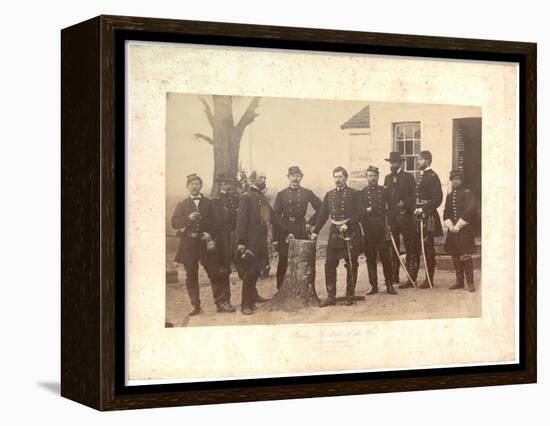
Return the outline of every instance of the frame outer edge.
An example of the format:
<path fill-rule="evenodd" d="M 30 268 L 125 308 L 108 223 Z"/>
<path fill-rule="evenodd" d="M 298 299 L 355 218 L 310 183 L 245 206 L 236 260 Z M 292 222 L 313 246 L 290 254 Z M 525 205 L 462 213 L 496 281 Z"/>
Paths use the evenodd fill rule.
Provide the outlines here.
<path fill-rule="evenodd" d="M 99 109 L 99 20 L 94 18 L 61 31 L 61 240 L 61 395 L 96 409 L 100 408 L 100 344 L 101 336 L 100 323 L 99 230 L 99 134 L 100 130 Z"/>
<path fill-rule="evenodd" d="M 115 158 L 115 103 L 123 101 L 115 97 L 115 30 L 175 32 L 187 32 L 191 34 L 219 34 L 244 40 L 252 36 L 266 41 L 274 39 L 333 43 L 338 44 L 354 43 L 392 47 L 404 46 L 413 40 L 419 48 L 444 49 L 456 52 L 471 50 L 480 53 L 489 53 L 493 51 L 523 59 L 526 73 L 525 131 L 526 153 L 524 160 L 526 176 L 526 209 L 536 208 L 536 44 L 532 43 L 399 35 L 330 30 L 174 20 L 103 15 L 94 19 L 98 22 L 100 38 L 99 44 L 100 132 L 98 176 L 100 183 L 100 207 L 101 227 L 98 231 L 100 239 L 101 276 L 97 287 L 101 289 L 99 297 L 100 325 L 98 388 L 99 395 L 96 408 L 103 410 L 113 410 L 216 403 L 314 397 L 434 389 L 528 383 L 536 382 L 536 240 L 526 240 L 525 290 L 526 324 L 526 357 L 525 370 L 506 373 L 488 373 L 462 377 L 454 376 L 416 377 L 397 379 L 365 380 L 349 383 L 344 382 L 280 386 L 253 387 L 184 392 L 117 395 L 115 387 L 115 270 L 115 203 L 116 199 Z M 536 214 L 525 217 L 528 231 L 536 230 Z"/>

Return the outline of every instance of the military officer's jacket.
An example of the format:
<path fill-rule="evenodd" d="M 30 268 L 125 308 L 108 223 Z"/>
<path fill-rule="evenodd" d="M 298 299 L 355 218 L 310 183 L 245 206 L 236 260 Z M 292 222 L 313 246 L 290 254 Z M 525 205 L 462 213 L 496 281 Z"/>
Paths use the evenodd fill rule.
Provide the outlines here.
<path fill-rule="evenodd" d="M 289 233 L 291 233 L 297 238 L 306 238 L 305 225 L 306 223 L 312 226 L 315 226 L 318 213 L 322 203 L 320 199 L 310 190 L 302 187 L 294 188 L 288 187 L 277 194 L 274 205 L 274 215 L 284 223 Z M 316 212 L 306 221 L 305 217 L 307 212 L 308 204 L 310 204 Z M 274 240 L 284 241 L 287 235 L 278 233 L 274 233 Z"/>
<path fill-rule="evenodd" d="M 364 211 L 364 215 L 361 221 L 362 228 L 367 237 L 371 234 L 384 235 L 387 224 L 388 204 L 387 190 L 382 186 L 378 185 L 370 186 L 368 185 L 360 191 L 361 206 Z"/>
<path fill-rule="evenodd" d="M 461 219 L 470 224 L 476 219 L 476 205 L 474 195 L 471 190 L 461 187 L 460 188 L 453 190 L 447 195 L 443 217 L 445 221 L 449 219 L 455 226 L 459 219 Z"/>
<path fill-rule="evenodd" d="M 359 192 L 347 186 L 341 189 L 334 189 L 327 192 L 324 198 L 320 208 L 315 227 L 313 233 L 318 234 L 329 218 L 333 221 L 340 221 L 349 219 L 347 223 L 348 227 L 358 224 L 362 218 L 363 214 Z M 335 227 L 331 226 L 331 233 L 335 231 Z"/>
<path fill-rule="evenodd" d="M 453 190 L 447 195 L 443 217 L 445 221 L 450 220 L 454 226 L 461 220 L 468 223 L 460 229 L 458 233 L 448 231 L 445 245 L 445 249 L 449 254 L 470 253 L 475 253 L 475 238 L 473 225 L 477 218 L 477 208 L 474 193 L 468 189 L 462 187 Z"/>
<path fill-rule="evenodd" d="M 417 207 L 421 207 L 425 215 L 428 217 L 429 223 L 433 223 L 433 229 L 428 230 L 433 233 L 434 236 L 438 236 L 442 235 L 442 229 L 441 220 L 437 208 L 441 205 L 443 197 L 440 180 L 437 174 L 431 169 L 426 169 L 418 178 L 416 184 L 416 189 Z"/>
<path fill-rule="evenodd" d="M 220 229 L 227 231 L 234 231 L 236 227 L 237 216 L 239 204 L 239 197 L 235 193 L 231 192 L 226 192 L 224 193 L 220 191 L 218 195 L 214 200 L 218 213 L 220 221 Z"/>

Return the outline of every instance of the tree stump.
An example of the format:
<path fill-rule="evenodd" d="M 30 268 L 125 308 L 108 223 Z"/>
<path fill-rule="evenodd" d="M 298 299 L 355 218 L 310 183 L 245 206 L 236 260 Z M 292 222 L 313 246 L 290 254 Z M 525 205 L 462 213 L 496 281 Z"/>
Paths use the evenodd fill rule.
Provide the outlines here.
<path fill-rule="evenodd" d="M 316 272 L 315 268 L 316 254 L 316 241 L 292 239 L 289 241 L 288 266 L 287 273 L 280 289 L 266 305 L 266 309 L 273 311 L 279 310 L 288 311 L 295 311 L 301 308 L 314 305 L 318 306 L 320 302 L 315 289 L 315 280 Z"/>

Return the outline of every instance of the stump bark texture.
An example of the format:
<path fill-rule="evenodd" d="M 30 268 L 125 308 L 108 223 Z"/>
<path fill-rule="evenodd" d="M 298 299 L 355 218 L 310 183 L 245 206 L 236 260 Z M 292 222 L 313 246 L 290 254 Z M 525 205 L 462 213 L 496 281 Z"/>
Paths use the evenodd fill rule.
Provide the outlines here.
<path fill-rule="evenodd" d="M 265 307 L 271 310 L 275 310 L 294 311 L 301 308 L 309 306 L 318 306 L 320 302 L 315 289 L 315 281 L 316 241 L 294 239 L 289 240 L 288 267 L 283 284 L 279 290 Z"/>

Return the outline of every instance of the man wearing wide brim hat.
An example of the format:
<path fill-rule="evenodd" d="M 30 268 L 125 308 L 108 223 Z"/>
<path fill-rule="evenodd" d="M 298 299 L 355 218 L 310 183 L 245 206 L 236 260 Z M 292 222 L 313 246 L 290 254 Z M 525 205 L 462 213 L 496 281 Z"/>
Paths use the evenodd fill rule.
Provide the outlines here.
<path fill-rule="evenodd" d="M 388 221 L 397 251 L 401 250 L 401 237 L 402 235 L 406 254 L 406 261 L 405 263 L 407 270 L 411 270 L 412 248 L 412 240 L 414 228 L 414 222 L 413 213 L 415 206 L 415 179 L 413 175 L 403 170 L 402 165 L 404 160 L 399 152 L 393 151 L 385 160 L 389 162 L 391 173 L 385 176 L 384 185 L 387 191 L 388 205 Z M 396 251 L 392 249 L 392 280 L 394 284 L 399 284 L 399 276 L 400 260 Z M 403 288 L 412 287 L 412 284 L 407 280 L 398 287 Z"/>
<path fill-rule="evenodd" d="M 322 203 L 320 199 L 309 189 L 302 187 L 301 183 L 303 176 L 302 170 L 297 166 L 289 166 L 287 177 L 289 181 L 289 186 L 277 194 L 274 205 L 274 214 L 284 225 L 287 231 L 283 232 L 274 232 L 273 237 L 274 244 L 279 254 L 277 273 L 277 288 L 281 288 L 288 266 L 288 240 L 290 233 L 294 238 L 301 239 L 307 239 L 312 228 L 315 225 L 318 212 Z M 306 220 L 306 216 L 308 205 L 312 206 L 315 212 L 310 218 Z"/>

